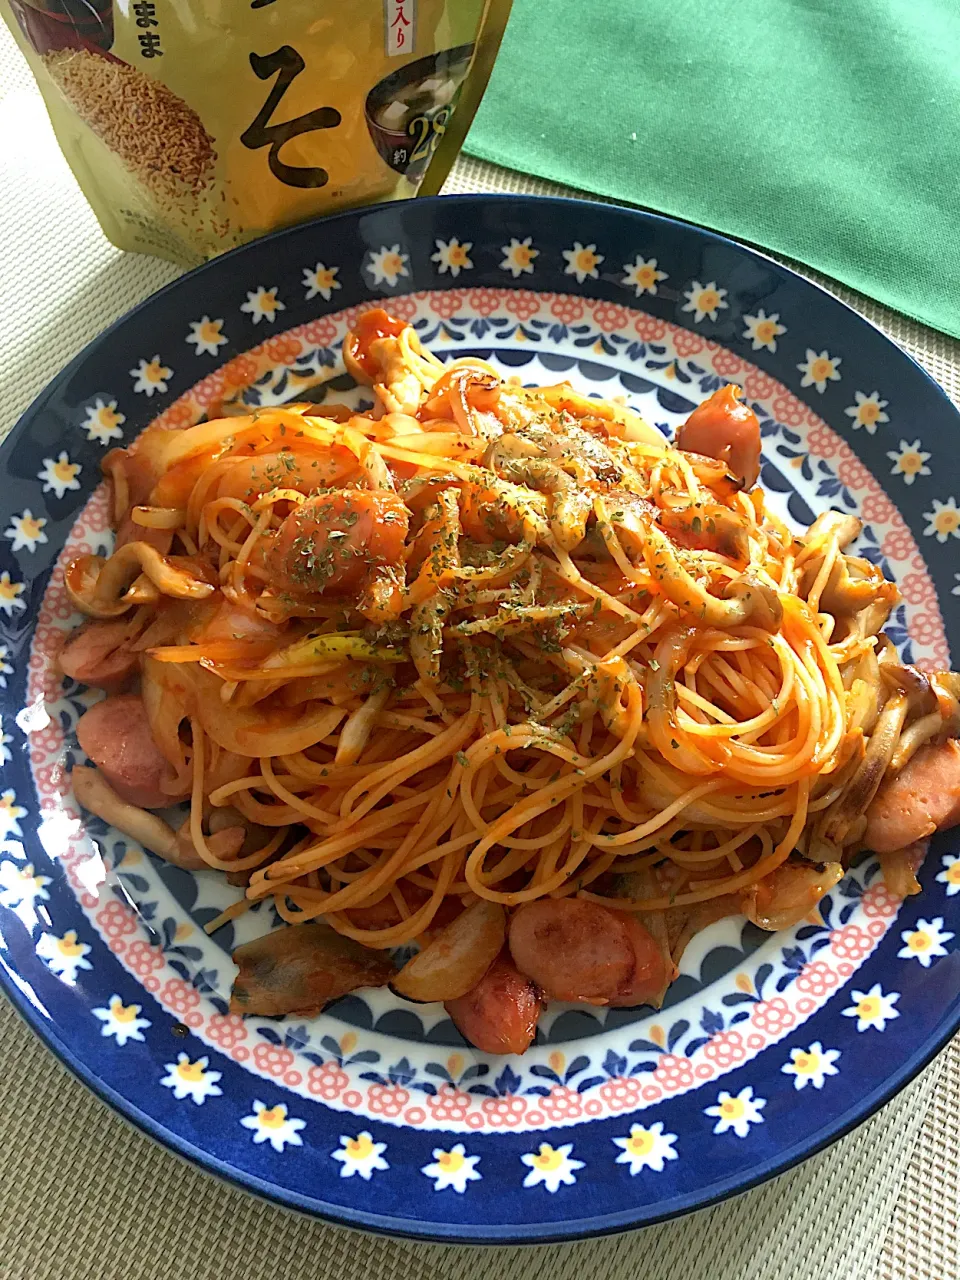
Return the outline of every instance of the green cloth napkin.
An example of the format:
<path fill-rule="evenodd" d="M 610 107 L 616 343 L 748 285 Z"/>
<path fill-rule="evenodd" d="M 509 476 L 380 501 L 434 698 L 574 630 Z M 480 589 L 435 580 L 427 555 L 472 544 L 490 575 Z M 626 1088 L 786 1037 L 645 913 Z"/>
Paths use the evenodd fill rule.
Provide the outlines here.
<path fill-rule="evenodd" d="M 514 0 L 513 13 L 487 93 L 464 148 L 482 159 L 689 220 L 790 256 L 938 329 L 960 337 L 960 0 Z"/>

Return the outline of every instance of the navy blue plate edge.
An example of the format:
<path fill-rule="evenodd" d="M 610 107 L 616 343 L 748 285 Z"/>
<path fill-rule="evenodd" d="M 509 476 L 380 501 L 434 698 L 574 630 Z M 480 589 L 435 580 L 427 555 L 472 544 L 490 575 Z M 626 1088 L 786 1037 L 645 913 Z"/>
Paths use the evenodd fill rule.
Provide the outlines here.
<path fill-rule="evenodd" d="M 388 1237 L 435 1243 L 503 1245 L 562 1243 L 615 1234 L 660 1224 L 696 1210 L 713 1207 L 783 1174 L 825 1149 L 873 1116 L 928 1065 L 960 1028 L 960 997 L 925 1044 L 895 1073 L 826 1130 L 815 1143 L 798 1144 L 759 1166 L 749 1182 L 739 1177 L 719 1186 L 708 1199 L 694 1192 L 678 1201 L 667 1212 L 645 1216 L 641 1223 L 632 1211 L 590 1219 L 570 1219 L 562 1231 L 537 1225 L 518 1231 L 512 1227 L 474 1225 L 469 1235 L 443 1223 L 422 1223 L 423 1229 L 411 1229 L 409 1219 L 398 1220 L 312 1200 L 288 1189 L 279 1197 L 264 1180 L 237 1171 L 200 1148 L 178 1138 L 99 1078 L 87 1064 L 78 1060 L 59 1038 L 53 1025 L 42 1018 L 0 964 L 0 986 L 13 1007 L 64 1067 L 123 1119 L 169 1151 L 227 1183 L 274 1204 L 339 1226 L 365 1229 Z M 654 228 L 680 226 L 701 236 L 705 241 L 755 260 L 784 280 L 815 292 L 824 303 L 871 330 L 893 354 L 909 362 L 954 415 L 959 411 L 930 373 L 878 326 L 823 287 L 758 250 L 696 224 L 620 204 L 562 197 L 489 193 L 466 193 L 423 198 L 416 205 L 500 206 L 519 211 L 519 206 L 581 208 L 592 217 L 609 212 Z M 236 258 L 296 234 L 308 235 L 312 227 L 332 228 L 374 215 L 397 211 L 397 204 L 386 203 L 360 208 L 277 231 L 232 250 L 174 279 L 127 311 L 82 348 L 28 405 L 0 445 L 0 468 L 31 419 L 75 373 L 98 345 L 179 287 Z M 437 279 L 438 289 L 458 287 L 455 280 Z M 523 282 L 504 279 L 503 288 L 524 288 Z M 395 296 L 414 291 L 398 289 Z"/>
<path fill-rule="evenodd" d="M 731 249 L 761 263 L 786 281 L 797 282 L 861 325 L 867 326 L 897 356 L 906 360 L 953 413 L 960 416 L 960 411 L 939 383 L 917 359 L 899 345 L 876 324 L 828 290 L 761 251 L 691 222 L 621 204 L 587 199 L 501 193 L 462 193 L 418 198 L 416 207 L 490 205 L 508 208 L 526 205 L 542 208 L 562 207 L 629 215 L 640 223 L 666 227 L 679 226 L 699 234 L 704 240 L 726 249 Z M 399 209 L 407 202 L 385 202 L 286 227 L 231 250 L 177 277 L 132 307 L 91 340 L 47 384 L 20 415 L 0 445 L 0 465 L 26 423 L 81 365 L 95 347 L 109 338 L 127 322 L 172 293 L 186 281 L 192 281 L 254 249 L 268 249 L 270 245 L 295 234 L 308 234 L 311 227 L 329 228 Z M 435 282 L 437 290 L 461 287 L 460 282 L 446 275 Z M 503 288 L 525 288 L 525 282 L 504 277 Z M 410 291 L 400 288 L 392 296 L 401 296 Z M 700 332 L 692 326 L 683 324 L 693 332 Z"/>
<path fill-rule="evenodd" d="M 738 1176 L 719 1186 L 708 1199 L 695 1192 L 680 1198 L 669 1211 L 648 1216 L 640 1223 L 632 1211 L 597 1218 L 568 1220 L 562 1232 L 536 1224 L 519 1231 L 512 1226 L 474 1224 L 469 1235 L 440 1222 L 422 1222 L 422 1230 L 411 1228 L 410 1219 L 398 1219 L 313 1200 L 287 1188 L 280 1197 L 265 1180 L 242 1173 L 207 1152 L 175 1136 L 98 1077 L 61 1042 L 54 1026 L 41 1018 L 0 966 L 0 987 L 17 1013 L 67 1070 L 124 1121 L 174 1155 L 223 1182 L 278 1207 L 335 1226 L 366 1230 L 385 1237 L 423 1243 L 498 1246 L 570 1243 L 657 1226 L 696 1211 L 709 1209 L 758 1187 L 794 1169 L 858 1128 L 908 1086 L 943 1048 L 960 1027 L 960 996 L 939 1029 L 892 1079 L 888 1079 L 825 1132 L 815 1144 L 798 1144 L 758 1167 L 755 1176 L 745 1182 Z"/>

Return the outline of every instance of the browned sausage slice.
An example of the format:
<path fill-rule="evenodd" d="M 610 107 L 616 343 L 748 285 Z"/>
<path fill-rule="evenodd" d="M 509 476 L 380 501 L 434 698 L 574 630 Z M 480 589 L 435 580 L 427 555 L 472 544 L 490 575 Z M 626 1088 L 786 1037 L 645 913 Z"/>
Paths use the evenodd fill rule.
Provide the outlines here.
<path fill-rule="evenodd" d="M 65 675 L 81 683 L 105 689 L 109 692 L 118 691 L 138 668 L 138 654 L 127 651 L 125 647 L 130 630 L 129 618 L 106 620 L 90 619 L 70 635 L 59 654 L 59 666 Z"/>
<path fill-rule="evenodd" d="M 756 483 L 760 473 L 761 437 L 759 421 L 753 410 L 739 400 L 740 388 L 727 384 L 716 391 L 694 411 L 677 432 L 676 443 L 679 449 L 717 459 L 725 463 L 733 474 L 740 477 L 748 490 Z"/>
<path fill-rule="evenodd" d="M 572 898 L 539 900 L 521 905 L 510 921 L 509 948 L 517 968 L 534 982 L 552 999 L 609 1003 L 630 982 L 635 966 L 633 946 L 622 918 L 595 903 Z"/>
<path fill-rule="evenodd" d="M 144 704 L 138 694 L 123 694 L 109 697 L 94 706 L 81 717 L 77 725 L 77 736 L 81 747 L 103 772 L 111 786 L 122 799 L 140 808 L 162 808 L 177 803 L 186 798 L 188 792 L 169 792 L 162 783 L 172 784 L 173 772 L 152 738 Z"/>
<path fill-rule="evenodd" d="M 444 1007 L 461 1034 L 474 1046 L 483 1052 L 501 1054 L 523 1054 L 533 1041 L 542 1006 L 540 994 L 532 982 L 518 972 L 505 948 L 477 985 L 460 998 L 446 1002 Z"/>
<path fill-rule="evenodd" d="M 395 565 L 401 562 L 408 526 L 408 511 L 398 494 L 382 490 L 335 490 L 308 499 L 283 521 L 268 557 L 268 569 L 276 589 L 304 594 L 346 589 L 359 583 L 378 565 Z"/>
<path fill-rule="evenodd" d="M 951 739 L 939 744 L 930 744 L 920 748 L 900 772 L 882 784 L 867 811 L 867 826 L 863 841 L 865 847 L 879 854 L 899 850 L 939 830 L 947 829 L 960 823 L 960 743 Z"/>
<path fill-rule="evenodd" d="M 630 977 L 610 1000 L 611 1005 L 622 1007 L 632 1007 L 645 1004 L 658 1004 L 677 971 L 665 947 L 661 947 L 644 924 L 631 913 L 611 912 L 624 924 L 633 949 L 634 968 Z"/>

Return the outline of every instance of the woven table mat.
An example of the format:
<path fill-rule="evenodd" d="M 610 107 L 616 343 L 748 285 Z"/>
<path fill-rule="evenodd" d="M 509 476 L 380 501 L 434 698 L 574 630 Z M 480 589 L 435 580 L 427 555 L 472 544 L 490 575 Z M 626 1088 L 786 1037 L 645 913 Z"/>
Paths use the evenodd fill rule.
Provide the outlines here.
<path fill-rule="evenodd" d="M 960 1169 L 960 1045 L 955 1044 L 906 1091 L 854 1133 L 782 1178 L 712 1210 L 638 1233 L 578 1245 L 478 1249 L 414 1244 L 328 1227 L 256 1200 L 198 1172 L 129 1127 L 67 1074 L 0 999 L 0 1277 L 4 1280 L 170 1280 L 234 1280 L 279 1275 L 285 1280 L 417 1280 L 460 1280 L 467 1273 L 492 1280 L 631 1280 L 640 1272 L 730 1280 L 960 1280 L 955 1230 Z M 0 29 L 0 332 L 0 437 L 63 364 L 125 310 L 179 274 L 170 264 L 116 251 L 102 236 L 53 139 L 41 101 L 5 30 Z M 818 280 L 891 334 L 960 402 L 960 344 L 824 280 Z M 579 194 L 463 158 L 445 189 Z"/>

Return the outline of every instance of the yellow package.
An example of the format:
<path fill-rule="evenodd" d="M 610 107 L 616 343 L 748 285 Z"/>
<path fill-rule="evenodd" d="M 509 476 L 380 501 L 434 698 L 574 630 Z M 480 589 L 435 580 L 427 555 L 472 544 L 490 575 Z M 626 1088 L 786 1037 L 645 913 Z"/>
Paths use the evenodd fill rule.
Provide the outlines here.
<path fill-rule="evenodd" d="M 336 210 L 438 190 L 463 140 L 485 87 L 509 12 L 510 0 L 117 0 L 0 0 L 0 8 L 32 67 L 65 155 L 108 237 L 119 247 L 154 254 L 190 265 L 271 230 Z"/>

